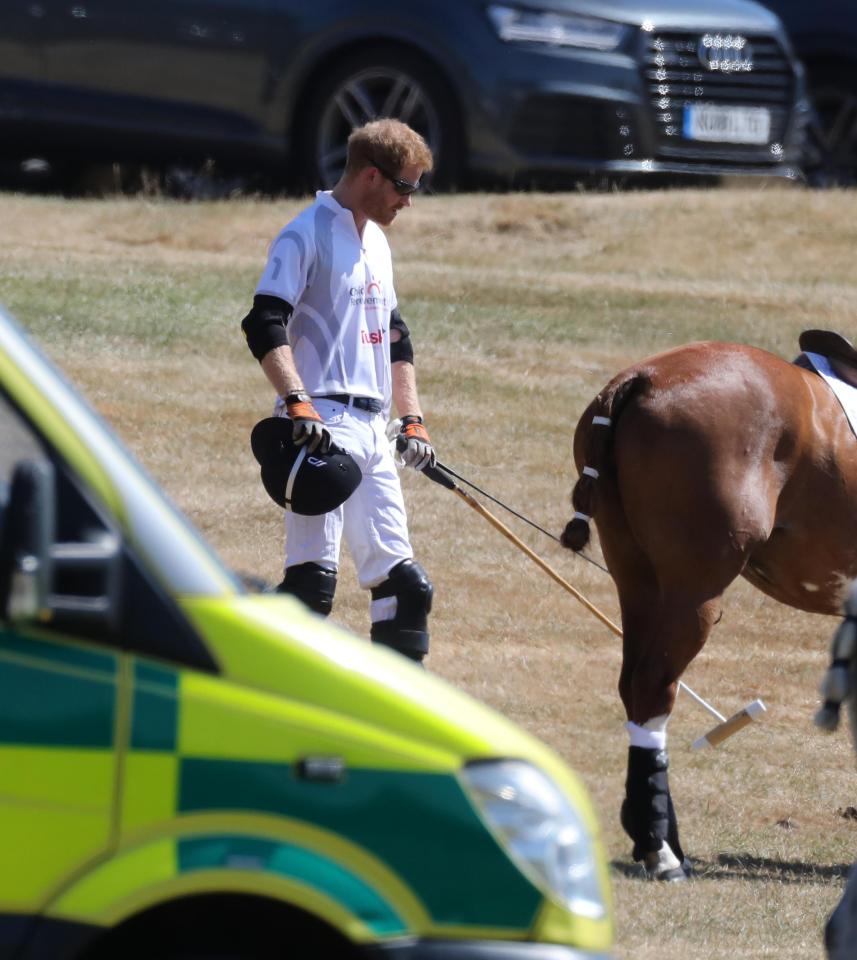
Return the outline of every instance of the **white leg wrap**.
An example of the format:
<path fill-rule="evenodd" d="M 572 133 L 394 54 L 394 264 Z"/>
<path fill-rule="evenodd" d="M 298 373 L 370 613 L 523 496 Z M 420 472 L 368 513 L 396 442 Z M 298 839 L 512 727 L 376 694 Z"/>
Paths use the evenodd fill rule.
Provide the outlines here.
<path fill-rule="evenodd" d="M 642 726 L 629 721 L 625 725 L 629 735 L 630 746 L 651 749 L 662 750 L 666 748 L 668 715 L 664 715 L 650 719 Z"/>
<path fill-rule="evenodd" d="M 672 850 L 668 843 L 664 841 L 659 851 L 651 853 L 646 856 L 645 867 L 648 874 L 654 879 L 658 879 L 662 874 L 679 869 L 682 865 Z"/>
<path fill-rule="evenodd" d="M 386 620 L 392 620 L 395 616 L 397 610 L 398 602 L 397 598 L 395 596 L 381 598 L 377 600 L 371 600 L 370 605 L 370 619 L 372 623 Z"/>

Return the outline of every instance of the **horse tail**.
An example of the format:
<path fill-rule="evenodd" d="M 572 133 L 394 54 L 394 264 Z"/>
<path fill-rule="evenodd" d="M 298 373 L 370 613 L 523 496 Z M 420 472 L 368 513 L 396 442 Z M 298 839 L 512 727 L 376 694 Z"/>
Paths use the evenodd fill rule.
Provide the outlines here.
<path fill-rule="evenodd" d="M 650 383 L 649 377 L 638 370 L 616 377 L 592 402 L 578 424 L 577 432 L 584 431 L 582 448 L 585 464 L 572 490 L 571 499 L 575 514 L 566 526 L 561 536 L 562 545 L 576 552 L 581 551 L 590 541 L 590 521 L 595 515 L 597 507 L 597 480 L 611 462 L 612 442 L 617 421 L 630 399 Z"/>

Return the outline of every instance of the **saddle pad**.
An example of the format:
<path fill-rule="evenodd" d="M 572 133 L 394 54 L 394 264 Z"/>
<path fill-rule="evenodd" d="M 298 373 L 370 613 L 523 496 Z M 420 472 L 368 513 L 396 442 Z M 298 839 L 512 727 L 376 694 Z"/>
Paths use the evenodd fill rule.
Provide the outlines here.
<path fill-rule="evenodd" d="M 819 354 L 805 351 L 804 356 L 808 359 L 816 371 L 827 383 L 834 392 L 848 419 L 853 433 L 857 436 L 857 389 L 836 376 L 827 358 Z"/>

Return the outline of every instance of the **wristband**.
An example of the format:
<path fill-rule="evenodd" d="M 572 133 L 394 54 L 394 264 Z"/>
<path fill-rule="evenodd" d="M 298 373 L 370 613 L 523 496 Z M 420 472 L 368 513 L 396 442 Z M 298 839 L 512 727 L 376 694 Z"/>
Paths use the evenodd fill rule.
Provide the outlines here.
<path fill-rule="evenodd" d="M 430 440 L 428 432 L 426 428 L 423 424 L 422 417 L 417 415 L 408 415 L 402 418 L 401 427 L 401 436 L 408 440 L 415 440 L 430 444 Z"/>

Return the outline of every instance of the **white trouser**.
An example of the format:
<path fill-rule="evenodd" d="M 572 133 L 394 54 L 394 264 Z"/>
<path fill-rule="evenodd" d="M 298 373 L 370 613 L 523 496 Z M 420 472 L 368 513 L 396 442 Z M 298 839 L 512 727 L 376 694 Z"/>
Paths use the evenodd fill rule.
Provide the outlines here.
<path fill-rule="evenodd" d="M 286 548 L 285 567 L 314 562 L 334 570 L 338 569 L 341 542 L 343 537 L 353 558 L 360 587 L 370 588 L 383 582 L 391 568 L 400 562 L 413 556 L 408 534 L 406 513 L 398 473 L 385 432 L 386 422 L 384 416 L 316 397 L 312 403 L 323 419 L 335 443 L 353 457 L 363 474 L 361 483 L 345 503 L 329 513 L 318 516 L 305 516 L 285 511 Z M 372 620 L 384 619 L 394 614 L 375 610 L 373 603 Z M 393 598 L 375 602 L 381 606 L 396 606 Z"/>

